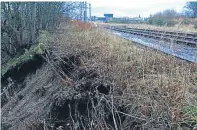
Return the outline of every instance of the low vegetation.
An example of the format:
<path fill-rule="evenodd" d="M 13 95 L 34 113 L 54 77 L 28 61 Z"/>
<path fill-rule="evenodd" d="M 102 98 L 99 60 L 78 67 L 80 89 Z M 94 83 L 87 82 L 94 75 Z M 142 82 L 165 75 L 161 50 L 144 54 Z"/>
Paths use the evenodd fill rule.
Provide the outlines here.
<path fill-rule="evenodd" d="M 170 27 L 164 26 L 157 26 L 153 25 L 141 24 L 131 24 L 127 26 L 130 27 L 144 29 L 160 30 L 167 31 L 174 31 L 185 32 L 190 33 L 190 32 L 192 33 L 196 33 L 197 31 L 197 29 L 196 29 L 194 24 L 183 24 L 182 22 L 178 22 L 180 23 L 173 25 L 175 26 Z"/>
<path fill-rule="evenodd" d="M 82 129 L 165 129 L 190 129 L 195 127 L 196 123 L 196 104 L 195 100 L 196 96 L 197 77 L 197 68 L 196 64 L 186 62 L 169 55 L 164 54 L 160 52 L 154 51 L 148 48 L 142 48 L 132 44 L 131 42 L 117 37 L 106 32 L 101 29 L 92 28 L 91 30 L 86 31 L 74 29 L 66 24 L 61 24 L 59 30 L 62 34 L 54 34 L 55 42 L 46 47 L 47 50 L 51 50 L 51 52 L 56 58 L 64 56 L 74 56 L 80 58 L 80 64 L 76 64 L 77 68 L 75 68 L 73 74 L 70 74 L 62 68 L 56 67 L 56 65 L 49 56 L 47 60 L 62 79 L 66 89 L 69 86 L 74 87 L 75 92 L 80 90 L 82 96 L 74 100 L 74 102 L 80 106 L 82 101 L 85 100 L 92 102 L 91 104 L 86 104 L 87 106 L 84 111 L 89 113 L 83 114 L 76 106 L 78 116 L 67 116 L 63 118 L 65 120 L 70 119 L 68 122 L 73 128 L 76 127 Z M 75 71 L 85 69 L 86 71 L 93 70 L 99 77 L 96 78 L 92 77 L 92 71 L 90 74 L 90 79 L 84 77 L 85 81 L 81 85 L 81 80 L 71 75 L 75 75 Z M 92 88 L 93 84 L 97 84 L 97 80 L 103 83 L 103 79 L 110 89 L 104 89 L 104 92 Z M 86 96 L 82 95 L 92 94 L 97 91 L 102 95 Z M 86 82 L 90 82 L 92 85 L 88 86 Z M 68 98 L 65 102 L 72 102 Z M 74 115 L 73 114 L 70 110 L 70 115 Z M 70 118 L 74 117 L 73 122 Z M 80 86 L 79 90 L 75 89 Z M 82 76 L 86 76 L 85 72 Z M 80 119 L 82 115 L 84 119 Z M 99 80 L 102 78 L 102 82 Z"/>
<path fill-rule="evenodd" d="M 196 33 L 197 31 L 197 30 L 194 24 L 193 23 L 191 24 L 183 24 L 181 21 L 180 19 L 180 21 L 177 25 L 176 23 L 175 25 L 170 27 L 166 26 L 159 26 L 147 24 L 124 24 L 122 23 L 118 24 L 106 23 L 102 23 L 102 25 L 120 26 L 135 28 L 144 29 L 156 30 L 167 31 L 174 31 L 190 33 Z M 194 21 L 196 20 L 195 18 Z"/>

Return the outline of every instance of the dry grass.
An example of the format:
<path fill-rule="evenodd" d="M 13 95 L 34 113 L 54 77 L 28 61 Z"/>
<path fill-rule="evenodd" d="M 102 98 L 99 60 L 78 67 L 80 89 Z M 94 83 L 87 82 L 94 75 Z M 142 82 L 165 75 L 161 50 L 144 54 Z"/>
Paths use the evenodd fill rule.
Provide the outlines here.
<path fill-rule="evenodd" d="M 2 107 L 2 112 L 3 126 L 10 125 L 9 127 L 14 130 L 17 129 L 25 130 L 42 129 L 45 125 L 49 126 L 53 124 L 48 122 L 42 123 L 52 117 L 51 114 L 65 116 L 64 118 L 58 120 L 64 120 L 69 125 L 70 129 L 79 129 L 104 130 L 108 129 L 123 130 L 156 129 L 161 130 L 182 128 L 187 129 L 193 128 L 197 121 L 197 64 L 190 63 L 148 48 L 142 47 L 135 45 L 130 41 L 120 38 L 101 29 L 92 27 L 87 29 L 87 25 L 81 24 L 79 30 L 76 26 L 72 27 L 67 24 L 62 23 L 52 35 L 47 33 L 47 37 L 43 37 L 43 42 L 42 50 L 45 49 L 43 56 L 49 63 L 45 64 L 33 74 L 27 76 L 23 84 L 25 85 L 21 91 L 16 93 L 22 95 L 23 99 L 14 98 Z M 99 93 L 98 88 L 99 85 L 110 86 L 110 94 Z M 87 113 L 80 115 L 80 111 L 78 107 L 79 103 L 89 107 L 84 109 Z M 66 103 L 61 111 L 55 110 L 57 101 L 61 104 Z M 74 56 L 73 61 L 81 60 L 80 64 L 68 61 L 68 59 Z M 70 112 L 73 108 L 76 110 L 74 114 Z M 66 113 L 70 113 L 69 117 Z M 39 46 L 38 50 L 42 49 Z"/>
<path fill-rule="evenodd" d="M 126 115 L 126 120 L 121 123 L 121 129 L 131 129 L 131 125 L 137 122 L 140 124 L 140 128 L 146 128 L 151 129 L 155 128 L 162 129 L 176 129 L 182 122 L 186 123 L 191 119 L 185 118 L 181 118 L 185 115 L 182 112 L 182 106 L 185 105 L 196 106 L 197 104 L 194 98 L 197 97 L 196 93 L 188 90 L 197 90 L 197 65 L 195 64 L 180 60 L 176 58 L 151 49 L 138 47 L 134 45 L 129 41 L 117 37 L 106 32 L 101 29 L 94 28 L 90 31 L 76 31 L 72 29 L 72 27 L 62 24 L 59 29 L 59 32 L 61 29 L 61 34 L 54 34 L 55 44 L 53 46 L 54 50 L 58 50 L 66 55 L 80 54 L 81 63 L 80 68 L 95 68 L 101 76 L 110 78 L 114 87 L 113 90 L 113 99 L 116 105 L 122 104 L 125 108 L 127 112 L 121 114 Z M 191 114 L 193 119 L 197 117 L 195 114 Z M 136 27 L 142 27 L 145 25 L 136 25 Z M 119 112 L 116 108 L 115 112 Z"/>
<path fill-rule="evenodd" d="M 160 26 L 162 27 L 158 26 L 143 24 L 135 24 L 133 25 L 128 25 L 128 27 L 138 28 L 143 29 L 151 29 L 156 30 L 171 31 L 175 31 L 186 32 L 190 33 L 188 32 L 192 32 L 196 33 L 197 31 L 197 29 L 195 29 L 195 25 L 190 24 L 188 25 L 184 25 L 176 24 L 176 25 L 172 27 Z"/>
<path fill-rule="evenodd" d="M 184 32 L 191 33 L 195 33 L 197 32 L 197 28 L 196 30 L 195 25 L 191 24 L 187 25 L 181 24 L 181 22 L 177 24 L 176 25 L 171 27 L 163 26 L 158 26 L 146 24 L 108 24 L 106 25 L 120 26 L 124 26 L 133 28 L 146 29 L 156 30 L 167 31 L 175 31 Z"/>

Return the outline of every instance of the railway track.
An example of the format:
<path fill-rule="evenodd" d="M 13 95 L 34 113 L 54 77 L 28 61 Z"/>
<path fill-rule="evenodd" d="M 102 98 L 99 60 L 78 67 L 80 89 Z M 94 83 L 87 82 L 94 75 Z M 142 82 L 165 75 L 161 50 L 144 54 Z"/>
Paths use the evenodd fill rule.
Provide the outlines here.
<path fill-rule="evenodd" d="M 194 63 L 197 63 L 197 34 L 195 33 L 186 33 L 178 32 L 164 31 L 150 30 L 133 28 L 129 28 L 113 26 L 103 26 L 101 27 L 105 28 L 114 34 L 124 38 L 130 40 L 135 43 L 139 44 L 152 48 L 177 57 L 184 60 Z M 160 41 L 165 41 L 163 42 L 158 42 Z M 172 45 L 171 43 L 176 43 Z"/>
<path fill-rule="evenodd" d="M 193 46 L 197 46 L 197 33 L 186 33 L 180 32 L 166 31 L 162 31 L 146 29 L 129 28 L 123 27 L 110 26 L 106 26 L 103 28 L 110 29 L 115 31 L 124 32 L 122 33 L 127 33 L 135 35 L 141 36 L 158 40 L 161 40 L 174 43 L 178 43 L 178 44 L 180 43 Z"/>

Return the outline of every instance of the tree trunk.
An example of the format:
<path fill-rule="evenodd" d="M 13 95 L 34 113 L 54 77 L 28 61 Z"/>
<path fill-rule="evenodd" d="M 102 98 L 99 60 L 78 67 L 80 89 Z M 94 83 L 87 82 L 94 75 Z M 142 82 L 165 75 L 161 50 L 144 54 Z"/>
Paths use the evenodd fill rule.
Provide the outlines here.
<path fill-rule="evenodd" d="M 32 5 L 32 19 L 31 17 L 32 21 L 32 41 L 34 45 L 35 36 L 36 32 L 36 2 L 33 2 Z"/>

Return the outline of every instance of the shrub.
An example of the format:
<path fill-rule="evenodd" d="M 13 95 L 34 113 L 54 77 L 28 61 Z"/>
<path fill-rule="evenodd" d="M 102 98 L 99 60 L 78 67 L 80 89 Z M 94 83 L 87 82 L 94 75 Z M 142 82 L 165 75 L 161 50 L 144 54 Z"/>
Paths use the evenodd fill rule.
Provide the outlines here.
<path fill-rule="evenodd" d="M 176 23 L 172 20 L 177 17 L 177 15 L 176 11 L 172 10 L 166 10 L 162 12 L 159 12 L 155 14 L 152 16 L 150 16 L 149 23 L 150 24 L 161 26 L 167 25 L 168 26 L 174 26 Z"/>
<path fill-rule="evenodd" d="M 175 25 L 177 23 L 172 20 L 170 20 L 166 22 L 167 26 L 170 27 Z"/>

